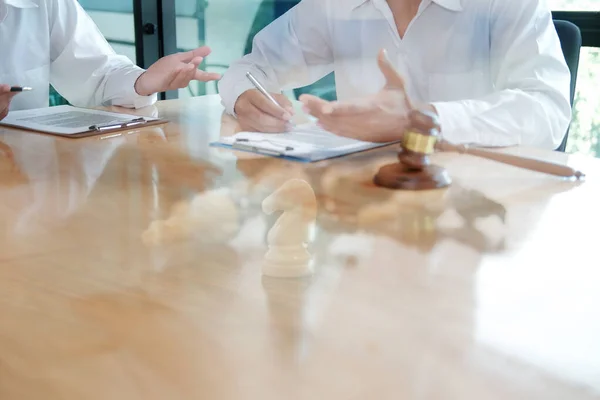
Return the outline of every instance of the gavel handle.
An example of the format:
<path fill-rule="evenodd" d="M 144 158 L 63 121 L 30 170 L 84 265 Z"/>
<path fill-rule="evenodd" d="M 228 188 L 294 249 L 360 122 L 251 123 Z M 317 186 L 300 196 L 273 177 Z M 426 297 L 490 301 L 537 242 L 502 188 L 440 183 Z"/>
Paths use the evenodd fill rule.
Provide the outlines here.
<path fill-rule="evenodd" d="M 477 148 L 472 148 L 465 145 L 452 145 L 446 142 L 441 145 L 441 150 L 448 150 L 471 155 L 492 160 L 509 165 L 548 174 L 571 178 L 582 179 L 586 176 L 582 172 L 566 166 L 539 160 L 531 159 L 513 155 L 485 150 Z"/>

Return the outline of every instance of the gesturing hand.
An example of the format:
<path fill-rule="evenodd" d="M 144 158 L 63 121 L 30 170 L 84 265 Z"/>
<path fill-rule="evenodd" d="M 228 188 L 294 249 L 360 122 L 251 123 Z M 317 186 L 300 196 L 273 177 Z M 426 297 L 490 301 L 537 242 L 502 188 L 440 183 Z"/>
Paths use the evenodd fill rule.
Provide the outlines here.
<path fill-rule="evenodd" d="M 142 96 L 148 96 L 155 93 L 178 89 L 187 87 L 192 80 L 207 82 L 220 79 L 220 74 L 206 72 L 198 69 L 204 58 L 211 53 L 211 48 L 204 46 L 191 51 L 173 54 L 162 58 L 148 68 L 137 80 L 135 84 L 135 89 L 138 94 Z"/>
<path fill-rule="evenodd" d="M 4 84 L 0 84 L 0 120 L 2 120 L 8 115 L 9 109 L 12 98 L 18 93 L 10 91 L 11 86 Z"/>
<path fill-rule="evenodd" d="M 404 132 L 409 125 L 409 113 L 413 107 L 406 93 L 404 80 L 391 63 L 385 50 L 381 50 L 378 57 L 378 65 L 386 80 L 386 84 L 381 91 L 374 95 L 356 100 L 341 102 L 329 102 L 311 95 L 302 95 L 299 100 L 304 104 L 305 110 L 318 119 L 319 124 L 325 129 L 335 134 L 359 140 L 371 142 L 388 142 L 401 139 Z"/>

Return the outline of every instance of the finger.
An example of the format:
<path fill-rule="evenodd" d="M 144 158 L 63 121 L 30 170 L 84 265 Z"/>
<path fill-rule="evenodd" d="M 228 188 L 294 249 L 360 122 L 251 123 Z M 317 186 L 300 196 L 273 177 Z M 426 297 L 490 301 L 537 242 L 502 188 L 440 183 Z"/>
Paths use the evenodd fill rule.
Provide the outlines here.
<path fill-rule="evenodd" d="M 189 64 L 193 64 L 196 68 L 201 64 L 204 59 L 204 57 L 194 57 L 189 63 Z"/>
<path fill-rule="evenodd" d="M 259 109 L 257 114 L 252 114 L 250 118 L 253 124 L 260 132 L 273 133 L 280 133 L 288 131 L 288 122 L 278 119 L 268 114 L 262 113 Z"/>
<path fill-rule="evenodd" d="M 387 50 L 384 49 L 379 52 L 378 59 L 378 63 L 379 67 L 385 78 L 388 87 L 397 89 L 405 91 L 405 84 L 404 80 L 400 74 L 393 65 L 388 56 Z"/>
<path fill-rule="evenodd" d="M 213 73 L 200 70 L 196 70 L 195 73 L 194 80 L 205 82 L 213 81 L 221 79 L 221 75 L 217 73 Z"/>
<path fill-rule="evenodd" d="M 238 117 L 239 126 L 241 132 L 265 132 L 259 128 L 254 121 L 244 117 Z"/>
<path fill-rule="evenodd" d="M 292 115 L 294 115 L 295 111 L 292 103 L 288 97 L 282 94 L 276 94 L 273 96 L 282 107 Z"/>
<path fill-rule="evenodd" d="M 0 100 L 1 98 L 3 102 L 10 102 L 13 98 L 19 94 L 21 93 L 19 92 L 7 92 L 9 93 L 4 92 L 0 92 Z"/>
<path fill-rule="evenodd" d="M 260 92 L 256 91 L 254 95 L 250 99 L 252 104 L 264 113 L 276 118 L 284 121 L 288 121 L 291 119 L 291 115 L 287 110 L 280 106 L 275 104 Z"/>
<path fill-rule="evenodd" d="M 175 76 L 171 82 L 169 86 L 171 89 L 187 87 L 194 76 L 196 68 L 191 64 L 189 64 L 180 68 Z"/>
<path fill-rule="evenodd" d="M 196 68 L 191 64 L 190 64 L 180 71 L 173 81 L 173 86 L 176 88 L 184 88 L 188 86 L 190 82 L 194 77 Z"/>
<path fill-rule="evenodd" d="M 284 132 L 288 130 L 286 126 L 287 122 L 264 112 L 253 104 L 251 103 L 247 103 L 239 109 L 238 118 L 244 120 L 256 130 L 256 131 L 269 133 Z"/>
<path fill-rule="evenodd" d="M 207 56 L 211 53 L 211 51 L 210 47 L 206 46 L 202 46 L 202 47 L 189 51 L 180 53 L 177 54 L 179 60 L 186 63 L 197 57 L 203 57 L 203 58 Z"/>
<path fill-rule="evenodd" d="M 10 86 L 6 84 L 0 84 L 0 94 L 9 93 L 10 93 L 11 86 Z"/>

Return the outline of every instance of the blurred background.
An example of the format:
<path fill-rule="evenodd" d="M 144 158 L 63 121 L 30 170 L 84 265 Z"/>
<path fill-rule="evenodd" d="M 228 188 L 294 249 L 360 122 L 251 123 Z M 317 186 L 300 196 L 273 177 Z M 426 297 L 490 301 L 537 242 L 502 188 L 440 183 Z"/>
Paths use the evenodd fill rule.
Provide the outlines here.
<path fill-rule="evenodd" d="M 252 38 L 263 27 L 299 2 L 295 0 L 79 0 L 117 52 L 128 57 L 142 67 L 146 67 L 164 54 L 191 49 L 208 43 L 214 52 L 206 61 L 204 69 L 222 73 L 230 63 L 250 51 Z M 555 12 L 555 18 L 568 20 L 576 24 L 582 32 L 584 46 L 581 52 L 576 95 L 574 103 L 574 117 L 567 144 L 567 151 L 600 157 L 600 0 L 547 0 Z M 188 88 L 172 93 L 162 94 L 162 98 L 182 98 L 217 93 L 216 83 L 201 84 L 193 82 Z M 288 94 L 294 98 L 302 92 L 311 92 L 330 99 L 335 96 L 333 78 L 329 76 L 309 87 Z M 53 94 L 52 102 L 58 105 L 62 100 L 57 94 Z"/>

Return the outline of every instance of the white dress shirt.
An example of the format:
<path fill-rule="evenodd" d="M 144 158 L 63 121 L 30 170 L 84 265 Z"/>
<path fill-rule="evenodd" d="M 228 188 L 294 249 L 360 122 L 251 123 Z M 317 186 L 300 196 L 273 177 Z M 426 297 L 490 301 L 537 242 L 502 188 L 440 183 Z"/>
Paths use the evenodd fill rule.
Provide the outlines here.
<path fill-rule="evenodd" d="M 55 89 L 73 105 L 85 107 L 103 105 L 116 105 L 133 108 L 138 108 L 150 105 L 156 101 L 156 96 L 141 97 L 135 92 L 134 85 L 143 70 L 136 66 L 126 57 L 117 55 L 76 0 L 0 0 L 0 84 L 34 87 L 34 91 L 21 93 L 14 97 L 9 110 L 14 110 L 47 107 L 49 103 L 49 84 L 53 85 Z"/>
<path fill-rule="evenodd" d="M 561 143 L 571 119 L 570 92 L 570 74 L 561 49 L 550 11 L 544 0 L 423 0 L 416 15 L 402 39 L 399 35 L 391 10 L 385 0 L 304 0 L 295 7 L 259 33 L 254 40 L 252 53 L 232 65 L 220 82 L 219 89 L 226 110 L 232 114 L 239 95 L 252 87 L 244 75 L 249 69 L 270 90 L 275 92 L 305 86 L 334 71 L 338 99 L 343 100 L 376 93 L 383 87 L 384 80 L 376 61 L 378 51 L 384 47 L 406 80 L 408 94 L 415 103 L 432 103 L 439 112 L 444 137 L 454 142 L 497 146 L 522 144 L 554 149 Z"/>

